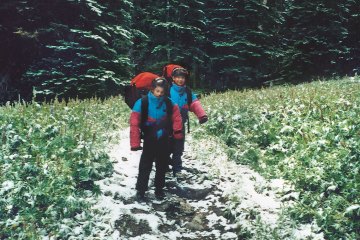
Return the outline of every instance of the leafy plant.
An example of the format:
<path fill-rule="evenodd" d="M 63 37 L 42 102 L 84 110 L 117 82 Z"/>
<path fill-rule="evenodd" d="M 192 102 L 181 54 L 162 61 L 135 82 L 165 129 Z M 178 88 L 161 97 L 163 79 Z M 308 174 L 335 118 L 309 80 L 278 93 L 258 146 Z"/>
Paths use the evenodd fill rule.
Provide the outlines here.
<path fill-rule="evenodd" d="M 50 104 L 20 104 L 8 105 L 0 108 L 0 126 L 1 140 L 0 163 L 0 239 L 34 239 L 50 235 L 65 238 L 69 232 L 67 229 L 72 227 L 70 220 L 79 215 L 88 216 L 90 205 L 85 197 L 99 193 L 98 186 L 93 182 L 112 174 L 112 164 L 104 149 L 111 139 L 111 132 L 122 128 L 125 124 L 128 116 L 127 107 L 121 98 L 111 98 L 104 101 L 93 99 L 83 101 L 75 100 L 64 102 L 55 101 Z"/>
<path fill-rule="evenodd" d="M 258 90 L 232 91 L 220 94 L 211 94 L 202 99 L 210 119 L 208 123 L 204 125 L 206 131 L 198 131 L 198 136 L 211 135 L 219 137 L 228 147 L 228 156 L 239 163 L 248 164 L 269 178 L 274 177 L 287 179 L 295 185 L 296 191 L 300 192 L 300 198 L 290 212 L 292 217 L 303 222 L 310 222 L 315 219 L 328 239 L 340 239 L 344 237 L 351 239 L 360 238 L 359 212 L 360 184 L 359 174 L 360 144 L 360 93 L 359 77 L 352 80 L 345 78 L 337 81 L 316 82 L 294 86 L 284 86 Z"/>

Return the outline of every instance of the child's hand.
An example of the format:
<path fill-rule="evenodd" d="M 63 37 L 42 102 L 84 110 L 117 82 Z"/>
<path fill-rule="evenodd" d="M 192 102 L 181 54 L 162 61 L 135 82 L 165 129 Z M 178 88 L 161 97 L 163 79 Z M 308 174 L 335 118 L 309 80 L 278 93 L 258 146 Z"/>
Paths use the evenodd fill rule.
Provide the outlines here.
<path fill-rule="evenodd" d="M 144 149 L 140 146 L 138 147 L 131 147 L 131 151 L 136 151 Z"/>
<path fill-rule="evenodd" d="M 206 115 L 204 116 L 199 119 L 199 123 L 202 124 L 208 121 L 208 117 Z"/>

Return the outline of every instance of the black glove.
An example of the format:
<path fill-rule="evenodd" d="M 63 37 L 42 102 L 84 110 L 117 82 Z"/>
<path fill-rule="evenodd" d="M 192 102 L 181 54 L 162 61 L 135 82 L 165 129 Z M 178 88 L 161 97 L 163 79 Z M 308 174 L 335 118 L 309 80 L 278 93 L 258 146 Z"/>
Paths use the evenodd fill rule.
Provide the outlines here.
<path fill-rule="evenodd" d="M 144 149 L 140 146 L 138 147 L 133 147 L 135 148 L 131 147 L 131 151 L 136 151 Z"/>
<path fill-rule="evenodd" d="M 204 116 L 199 119 L 199 123 L 202 124 L 208 121 L 208 117 L 206 115 Z"/>

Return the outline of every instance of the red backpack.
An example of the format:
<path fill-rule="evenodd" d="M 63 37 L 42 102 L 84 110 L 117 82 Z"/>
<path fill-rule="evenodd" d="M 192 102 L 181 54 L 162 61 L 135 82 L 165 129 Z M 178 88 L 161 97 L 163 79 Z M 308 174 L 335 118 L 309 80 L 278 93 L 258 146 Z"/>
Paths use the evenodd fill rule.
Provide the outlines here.
<path fill-rule="evenodd" d="M 132 109 L 134 105 L 137 100 L 142 97 L 146 95 L 151 88 L 151 84 L 154 79 L 159 77 L 159 76 L 150 72 L 144 72 L 135 76 L 131 81 L 129 86 L 125 86 L 125 101 L 127 105 Z"/>
<path fill-rule="evenodd" d="M 168 64 L 163 67 L 163 74 L 162 72 L 163 77 L 165 77 L 169 82 L 170 84 L 172 81 L 172 73 L 174 69 L 179 68 L 185 68 L 179 65 L 173 64 Z"/>

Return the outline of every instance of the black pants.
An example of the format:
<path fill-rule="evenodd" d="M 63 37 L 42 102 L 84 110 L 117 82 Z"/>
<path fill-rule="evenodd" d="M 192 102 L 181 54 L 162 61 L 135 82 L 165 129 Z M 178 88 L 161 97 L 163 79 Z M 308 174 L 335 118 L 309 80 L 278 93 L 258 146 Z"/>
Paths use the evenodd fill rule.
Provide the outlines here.
<path fill-rule="evenodd" d="M 179 139 L 181 140 L 175 139 L 173 139 L 172 145 L 172 159 L 173 171 L 174 173 L 179 172 L 182 170 L 182 155 L 183 155 L 185 139 Z"/>
<path fill-rule="evenodd" d="M 143 146 L 143 151 L 140 159 L 138 179 L 137 178 L 136 189 L 141 192 L 145 192 L 148 188 L 149 176 L 152 169 L 153 164 L 154 160 L 156 165 L 155 184 L 156 191 L 162 190 L 165 185 L 165 175 L 168 162 L 169 154 L 169 141 L 168 136 L 157 140 L 152 138 L 145 138 Z"/>
<path fill-rule="evenodd" d="M 182 156 L 184 151 L 185 137 L 185 127 L 184 124 L 182 130 L 184 138 L 179 140 L 180 139 L 172 139 L 171 143 L 170 141 L 171 152 L 172 154 L 171 163 L 173 166 L 173 171 L 174 173 L 179 172 L 182 170 Z"/>

